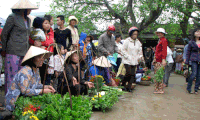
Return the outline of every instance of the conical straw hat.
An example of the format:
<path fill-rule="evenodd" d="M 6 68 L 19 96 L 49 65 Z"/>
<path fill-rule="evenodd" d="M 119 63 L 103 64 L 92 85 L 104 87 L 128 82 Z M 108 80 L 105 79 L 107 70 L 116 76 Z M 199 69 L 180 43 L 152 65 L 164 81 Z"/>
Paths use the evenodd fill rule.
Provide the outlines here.
<path fill-rule="evenodd" d="M 23 63 L 32 58 L 39 55 L 45 54 L 44 59 L 45 57 L 45 59 L 50 57 L 52 54 L 52 53 L 48 51 L 41 48 L 35 46 L 31 46 L 26 54 L 23 59 L 21 65 L 23 65 Z"/>
<path fill-rule="evenodd" d="M 29 0 L 20 0 L 10 9 L 38 9 L 37 5 L 32 4 Z"/>
<path fill-rule="evenodd" d="M 75 51 L 71 51 L 67 52 L 65 58 L 64 62 L 66 62 L 69 57 L 74 53 L 78 51 L 76 49 Z M 82 58 L 81 51 L 79 51 L 79 55 L 80 59 L 79 57 L 80 60 Z"/>
<path fill-rule="evenodd" d="M 93 61 L 92 63 L 97 66 L 104 67 L 111 67 L 112 66 L 105 56 L 102 56 L 98 58 Z"/>

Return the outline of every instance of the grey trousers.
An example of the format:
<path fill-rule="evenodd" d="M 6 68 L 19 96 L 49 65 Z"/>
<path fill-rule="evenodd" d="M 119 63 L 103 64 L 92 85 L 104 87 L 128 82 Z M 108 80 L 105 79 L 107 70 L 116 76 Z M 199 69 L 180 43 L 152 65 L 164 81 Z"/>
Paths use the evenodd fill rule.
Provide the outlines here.
<path fill-rule="evenodd" d="M 163 83 L 167 85 L 168 87 L 168 82 L 170 75 L 173 65 L 173 63 L 170 63 L 166 65 L 165 68 L 165 72 L 164 70 L 165 73 L 163 77 Z"/>

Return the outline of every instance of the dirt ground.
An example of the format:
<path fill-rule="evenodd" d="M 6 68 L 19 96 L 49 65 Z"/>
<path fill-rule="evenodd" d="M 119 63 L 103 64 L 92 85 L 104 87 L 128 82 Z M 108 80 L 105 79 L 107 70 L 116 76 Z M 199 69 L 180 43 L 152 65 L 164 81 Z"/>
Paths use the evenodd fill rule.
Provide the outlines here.
<path fill-rule="evenodd" d="M 92 115 L 91 120 L 199 120 L 200 118 L 200 95 L 190 94 L 187 93 L 186 90 L 185 78 L 182 76 L 174 74 L 172 74 L 169 81 L 169 85 L 168 87 L 164 89 L 165 93 L 161 95 L 162 94 L 153 94 L 154 86 L 154 84 L 151 84 L 151 86 L 144 86 L 138 85 L 133 92 L 134 93 L 127 93 L 123 95 L 125 96 L 120 97 L 120 98 L 119 102 L 114 105 L 112 109 L 103 113 L 99 111 L 95 111 Z"/>

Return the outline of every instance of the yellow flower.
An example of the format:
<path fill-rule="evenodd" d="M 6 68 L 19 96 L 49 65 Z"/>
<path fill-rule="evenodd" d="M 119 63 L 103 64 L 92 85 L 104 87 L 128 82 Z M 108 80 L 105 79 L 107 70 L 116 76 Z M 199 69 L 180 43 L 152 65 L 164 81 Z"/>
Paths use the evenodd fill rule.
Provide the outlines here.
<path fill-rule="evenodd" d="M 23 117 L 24 116 L 29 113 L 33 114 L 33 112 L 29 110 L 22 113 Z"/>
<path fill-rule="evenodd" d="M 92 100 L 95 100 L 93 96 Z"/>
<path fill-rule="evenodd" d="M 33 115 L 29 117 L 30 119 L 39 120 L 36 116 Z"/>
<path fill-rule="evenodd" d="M 95 77 L 102 78 L 100 79 L 104 80 L 103 76 L 99 75 L 98 75 Z"/>
<path fill-rule="evenodd" d="M 100 93 L 99 93 L 99 97 L 102 97 Z M 97 95 L 94 95 L 95 98 L 98 97 Z"/>
<path fill-rule="evenodd" d="M 28 114 L 27 110 L 26 112 L 23 112 L 22 114 L 24 117 L 27 113 Z"/>

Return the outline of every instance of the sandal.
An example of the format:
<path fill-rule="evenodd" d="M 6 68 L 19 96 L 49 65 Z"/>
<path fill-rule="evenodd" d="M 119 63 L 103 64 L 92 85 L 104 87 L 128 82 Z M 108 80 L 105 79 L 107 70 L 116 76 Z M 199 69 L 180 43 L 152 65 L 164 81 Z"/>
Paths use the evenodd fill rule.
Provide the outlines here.
<path fill-rule="evenodd" d="M 192 92 L 188 90 L 187 90 L 189 94 L 193 94 L 193 92 Z"/>

